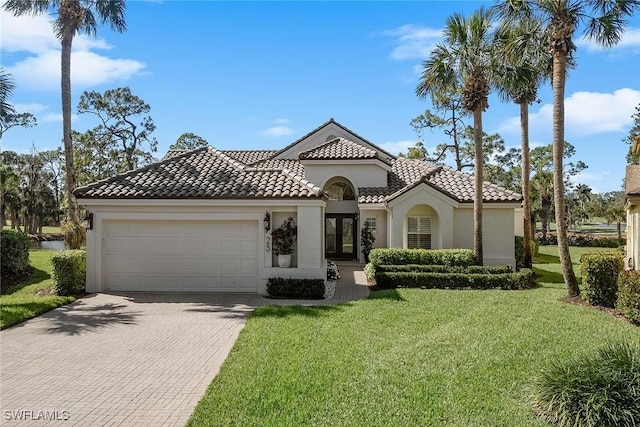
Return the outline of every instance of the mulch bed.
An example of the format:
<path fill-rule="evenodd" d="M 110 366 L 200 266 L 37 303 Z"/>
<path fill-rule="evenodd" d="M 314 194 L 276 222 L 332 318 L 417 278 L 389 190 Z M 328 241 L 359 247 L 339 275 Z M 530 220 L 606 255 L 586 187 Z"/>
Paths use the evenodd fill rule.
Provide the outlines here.
<path fill-rule="evenodd" d="M 0 287 L 0 294 L 4 295 L 13 285 L 21 283 L 25 281 L 30 278 L 33 273 L 33 268 L 30 266 L 18 273 L 14 274 L 9 274 L 3 275 L 1 280 Z"/>

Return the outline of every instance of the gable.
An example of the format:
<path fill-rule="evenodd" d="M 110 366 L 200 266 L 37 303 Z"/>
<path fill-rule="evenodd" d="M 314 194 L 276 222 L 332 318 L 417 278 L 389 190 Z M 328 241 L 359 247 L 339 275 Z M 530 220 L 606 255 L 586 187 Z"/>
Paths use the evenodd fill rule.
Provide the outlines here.
<path fill-rule="evenodd" d="M 337 138 L 342 138 L 353 142 L 364 147 L 364 148 L 378 152 L 378 157 L 383 161 L 388 162 L 392 161 L 395 157 L 359 135 L 342 125 L 338 123 L 332 117 L 330 120 L 302 137 L 288 146 L 279 151 L 272 159 L 299 159 L 300 154 L 314 149 L 328 142 Z"/>

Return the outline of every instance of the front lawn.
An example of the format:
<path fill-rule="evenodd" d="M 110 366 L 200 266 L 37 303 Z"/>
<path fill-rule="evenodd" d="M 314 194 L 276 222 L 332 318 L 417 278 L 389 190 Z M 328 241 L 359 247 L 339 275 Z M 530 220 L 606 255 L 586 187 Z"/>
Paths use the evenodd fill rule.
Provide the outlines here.
<path fill-rule="evenodd" d="M 527 390 L 531 380 L 548 362 L 597 348 L 605 341 L 629 340 L 640 341 L 640 329 L 597 310 L 560 302 L 566 293 L 562 283 L 544 283 L 539 288 L 523 291 L 464 291 L 405 289 L 375 292 L 369 299 L 339 306 L 319 307 L 261 307 L 251 316 L 229 356 L 190 419 L 188 425 L 310 425 L 377 426 L 400 425 L 445 426 L 548 426 L 532 413 Z M 544 264 L 550 274 L 552 264 Z"/>
<path fill-rule="evenodd" d="M 75 297 L 62 297 L 54 295 L 51 290 L 52 284 L 51 273 L 52 275 L 51 257 L 59 251 L 31 249 L 28 261 L 34 270 L 32 276 L 24 282 L 10 288 L 8 294 L 0 296 L 0 330 L 31 318 L 64 304 L 74 301 Z"/>

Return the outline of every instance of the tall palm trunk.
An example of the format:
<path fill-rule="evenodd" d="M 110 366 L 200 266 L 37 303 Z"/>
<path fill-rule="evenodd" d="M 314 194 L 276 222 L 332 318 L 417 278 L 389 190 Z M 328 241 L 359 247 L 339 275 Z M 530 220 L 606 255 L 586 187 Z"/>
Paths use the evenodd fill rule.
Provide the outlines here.
<path fill-rule="evenodd" d="M 474 175 L 475 181 L 474 185 L 475 189 L 474 200 L 474 254 L 478 265 L 483 265 L 483 233 L 482 229 L 483 209 L 483 191 L 482 187 L 483 181 L 483 152 L 482 139 L 483 135 L 482 122 L 482 105 L 479 104 L 473 111 L 474 123 L 474 140 L 475 150 L 474 169 L 475 167 Z"/>
<path fill-rule="evenodd" d="M 524 268 L 532 268 L 532 255 L 531 242 L 532 238 L 531 223 L 531 207 L 530 184 L 530 169 L 529 146 L 529 141 L 528 102 L 520 102 L 521 141 L 522 160 L 521 163 L 521 180 L 523 200 L 523 240 Z"/>
<path fill-rule="evenodd" d="M 62 47 L 61 56 L 61 90 L 63 125 L 63 139 L 65 156 L 66 176 L 66 182 L 68 202 L 68 213 L 69 221 L 73 223 L 78 223 L 78 210 L 76 201 L 73 195 L 73 191 L 76 185 L 71 134 L 71 50 L 74 33 L 74 29 L 70 27 L 65 27 L 63 31 L 61 42 Z"/>
<path fill-rule="evenodd" d="M 553 89 L 553 154 L 554 170 L 553 177 L 554 185 L 555 213 L 558 247 L 563 276 L 569 297 L 574 297 L 581 294 L 573 268 L 569 248 L 567 234 L 567 228 L 565 220 L 565 207 L 563 165 L 564 147 L 564 104 L 566 73 L 567 52 L 559 49 L 554 51 L 553 66 L 553 79 L 552 83 Z"/>

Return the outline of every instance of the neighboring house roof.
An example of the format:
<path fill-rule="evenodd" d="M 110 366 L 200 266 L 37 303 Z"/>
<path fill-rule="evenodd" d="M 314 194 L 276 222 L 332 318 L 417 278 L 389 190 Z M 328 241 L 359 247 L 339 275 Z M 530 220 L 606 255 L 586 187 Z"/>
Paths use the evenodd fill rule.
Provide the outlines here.
<path fill-rule="evenodd" d="M 194 150 L 172 150 L 160 162 L 76 189 L 74 193 L 78 198 L 105 198 L 124 199 L 147 198 L 216 198 L 223 199 L 246 198 L 317 198 L 324 197 L 322 189 L 305 180 L 304 160 L 353 160 L 376 159 L 392 167 L 387 174 L 387 187 L 362 187 L 358 189 L 358 202 L 364 204 L 388 202 L 423 183 L 461 203 L 474 202 L 474 177 L 447 167 L 405 158 L 394 158 L 389 162 L 380 158 L 378 151 L 343 138 L 336 138 L 299 154 L 299 159 L 273 159 L 283 150 L 235 150 L 219 151 L 211 147 Z M 520 194 L 486 182 L 483 185 L 484 202 L 519 202 L 523 199 Z M 331 120 L 318 128 L 335 121 Z"/>
<path fill-rule="evenodd" d="M 108 198 L 119 199 L 164 198 L 168 199 L 185 198 L 227 199 L 240 198 L 323 198 L 322 190 L 286 169 L 260 168 L 246 166 L 214 148 L 209 147 L 185 152 L 168 158 L 143 168 L 131 171 L 76 189 L 73 193 L 79 198 Z"/>
<path fill-rule="evenodd" d="M 379 159 L 378 152 L 343 138 L 336 138 L 312 149 L 299 154 L 300 160 L 349 160 L 372 159 Z"/>
<path fill-rule="evenodd" d="M 629 196 L 635 196 L 640 195 L 640 165 L 626 165 L 625 188 L 625 193 Z"/>

